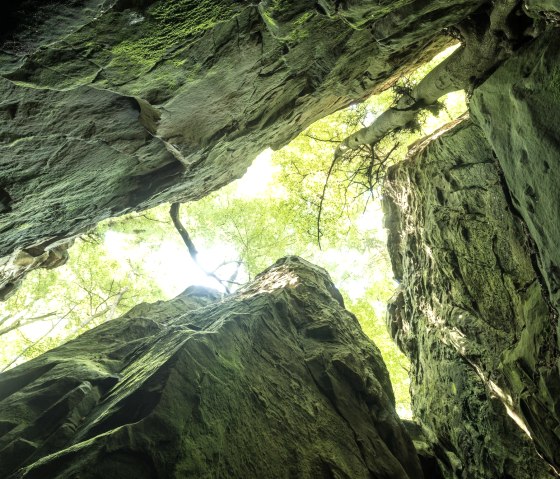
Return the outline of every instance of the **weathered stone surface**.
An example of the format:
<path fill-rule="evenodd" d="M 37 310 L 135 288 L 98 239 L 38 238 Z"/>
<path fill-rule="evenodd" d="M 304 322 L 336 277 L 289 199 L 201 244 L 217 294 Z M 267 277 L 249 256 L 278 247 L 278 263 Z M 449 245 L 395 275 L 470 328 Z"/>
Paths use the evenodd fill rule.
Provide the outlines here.
<path fill-rule="evenodd" d="M 400 283 L 400 291 L 390 307 L 390 327 L 399 344 L 411 359 L 412 398 L 414 412 L 430 433 L 429 439 L 460 461 L 440 462 L 448 477 L 475 478 L 549 478 L 546 466 L 520 428 L 529 429 L 541 452 L 554 465 L 559 448 L 553 435 L 555 415 L 544 407 L 533 414 L 534 405 L 556 400 L 558 372 L 555 368 L 554 321 L 531 261 L 532 244 L 523 223 L 512 214 L 494 155 L 480 129 L 466 119 L 445 133 L 437 132 L 428 144 L 421 144 L 408 160 L 390 169 L 385 194 L 386 225 L 389 229 L 389 249 L 395 274 Z M 506 415 L 506 409 L 519 425 Z"/>
<path fill-rule="evenodd" d="M 444 449 L 437 443 L 432 443 L 428 436 L 429 434 L 424 430 L 420 424 L 410 420 L 403 421 L 417 451 L 425 478 L 434 479 L 445 479 L 444 470 L 451 471 L 455 471 L 460 469 L 460 465 L 457 457 Z"/>
<path fill-rule="evenodd" d="M 520 51 L 495 72 L 474 94 L 471 105 L 474 120 L 480 125 L 494 150 L 503 170 L 513 203 L 527 225 L 537 247 L 540 268 L 555 307 L 560 306 L 560 217 L 558 213 L 560 202 L 560 95 L 560 29 L 555 29 L 544 34 L 537 40 Z"/>
<path fill-rule="evenodd" d="M 0 256 L 8 255 L 16 248 L 38 248 L 83 232 L 101 219 L 169 201 L 197 199 L 242 175 L 256 154 L 268 147 L 282 146 L 312 122 L 377 90 L 400 74 L 442 48 L 451 38 L 439 35 L 442 29 L 458 22 L 481 5 L 482 0 L 461 0 L 450 7 L 447 1 L 350 2 L 328 1 L 263 1 L 258 3 L 228 0 L 133 1 L 129 0 L 42 1 L 12 2 L 3 13 L 0 34 L 0 196 Z"/>
<path fill-rule="evenodd" d="M 341 297 L 323 270 L 293 256 L 276 263 L 245 288 L 221 301 L 209 290 L 188 291 L 171 302 L 137 306 L 125 316 L 105 324 L 68 343 L 0 376 L 0 476 L 24 478 L 207 478 L 370 478 L 419 479 L 423 476 L 413 444 L 395 412 L 388 374 L 377 348 L 362 333 L 355 317 L 344 309 Z"/>
<path fill-rule="evenodd" d="M 560 218 L 558 214 L 560 202 L 560 76 L 560 30 L 550 31 L 520 51 L 492 75 L 476 92 L 471 103 L 474 118 L 481 127 L 493 148 L 503 170 L 509 193 L 516 210 L 525 222 L 536 247 L 536 267 L 543 280 L 550 302 L 551 314 L 547 316 L 547 341 L 546 348 L 549 352 L 546 361 L 523 360 L 517 369 L 508 374 L 508 379 L 518 390 L 526 381 L 526 377 L 539 378 L 538 387 L 531 387 L 524 393 L 520 404 L 529 426 L 545 457 L 560 470 L 560 367 L 558 309 L 560 305 Z M 540 344 L 536 343 L 524 356 L 539 357 Z M 539 322 L 535 321 L 530 331 L 540 328 Z"/>

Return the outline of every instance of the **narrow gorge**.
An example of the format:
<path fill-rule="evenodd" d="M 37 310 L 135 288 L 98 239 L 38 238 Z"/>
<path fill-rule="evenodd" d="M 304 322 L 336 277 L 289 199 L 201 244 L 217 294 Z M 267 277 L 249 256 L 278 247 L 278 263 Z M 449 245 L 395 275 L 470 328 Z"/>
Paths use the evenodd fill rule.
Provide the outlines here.
<path fill-rule="evenodd" d="M 363 0 L 199 0 L 21 0 L 4 6 L 0 27 L 0 299 L 8 299 L 34 268 L 54 268 L 67 261 L 71 242 L 103 220 L 167 203 L 197 200 L 241 177 L 259 152 L 282 147 L 317 120 L 385 90 L 449 46 L 460 43 L 459 48 L 368 125 L 333 149 L 333 164 L 347 152 L 413 126 L 419 114 L 450 91 L 466 90 L 469 112 L 411 145 L 404 160 L 388 168 L 382 188 L 390 261 L 399 288 L 388 306 L 387 328 L 409 360 L 413 421 L 399 418 L 387 369 L 378 348 L 366 337 L 325 270 L 295 256 L 284 257 L 231 295 L 193 286 L 171 301 L 136 305 L 130 312 L 0 375 L 0 476 L 8 478 L 216 478 L 539 479 L 560 477 L 560 84 L 560 3 L 554 0 L 367 1 Z"/>

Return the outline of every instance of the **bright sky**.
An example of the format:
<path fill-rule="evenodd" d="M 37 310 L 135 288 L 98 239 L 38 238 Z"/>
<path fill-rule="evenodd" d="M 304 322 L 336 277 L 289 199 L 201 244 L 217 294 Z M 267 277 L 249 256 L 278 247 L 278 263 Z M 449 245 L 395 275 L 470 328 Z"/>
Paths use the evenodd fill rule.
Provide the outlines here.
<path fill-rule="evenodd" d="M 110 231 L 105 234 L 104 243 L 109 255 L 118 260 L 129 258 L 133 261 L 141 261 L 144 265 L 145 270 L 151 274 L 156 280 L 166 297 L 171 298 L 175 296 L 191 285 L 202 285 L 220 290 L 224 290 L 218 282 L 204 274 L 192 260 L 185 246 L 179 238 L 166 240 L 155 250 L 145 246 L 133 244 L 131 235 L 119 232 Z M 283 194 L 281 188 L 273 184 L 273 175 L 280 168 L 272 164 L 272 150 L 268 149 L 259 154 L 242 178 L 236 181 L 236 193 L 239 197 L 252 198 L 267 196 L 274 194 Z M 223 243 L 202 248 L 197 244 L 199 251 L 199 261 L 208 271 L 212 271 L 217 267 L 227 258 L 236 257 L 235 249 L 231 245 Z M 220 269 L 219 277 L 228 278 L 233 272 L 236 265 L 227 265 Z"/>

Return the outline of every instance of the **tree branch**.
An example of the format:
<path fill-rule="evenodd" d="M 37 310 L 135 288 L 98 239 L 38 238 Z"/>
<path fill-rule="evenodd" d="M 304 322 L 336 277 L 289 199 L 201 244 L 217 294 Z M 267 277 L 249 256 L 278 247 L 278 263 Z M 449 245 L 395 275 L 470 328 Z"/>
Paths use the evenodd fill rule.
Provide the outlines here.
<path fill-rule="evenodd" d="M 339 158 L 346 150 L 354 150 L 362 145 L 375 144 L 392 132 L 404 128 L 416 119 L 419 112 L 435 104 L 443 96 L 454 91 L 467 89 L 476 82 L 483 79 L 511 53 L 511 40 L 516 40 L 515 33 L 508 29 L 506 20 L 509 15 L 518 5 L 518 0 L 496 0 L 488 18 L 488 26 L 485 32 L 476 35 L 468 21 L 456 27 L 462 34 L 465 43 L 427 74 L 412 90 L 410 94 L 401 96 L 396 105 L 383 112 L 372 124 L 345 138 L 335 150 L 335 158 Z"/>
<path fill-rule="evenodd" d="M 328 170 L 324 185 L 323 184 L 323 189 L 320 197 L 320 201 L 318 206 L 317 223 L 317 241 L 319 249 L 322 250 L 321 241 L 321 231 L 320 226 L 322 211 L 328 185 L 328 183 L 338 158 L 339 157 L 335 156 L 332 161 Z"/>
<path fill-rule="evenodd" d="M 46 314 L 34 317 L 28 318 L 22 319 L 24 318 L 18 318 L 12 323 L 5 327 L 0 330 L 0 336 L 4 335 L 11 331 L 37 322 L 42 321 L 55 315 L 56 315 L 56 312 L 51 312 Z M 0 324 L 4 324 L 9 317 L 5 317 L 7 318 L 3 318 Z"/>
<path fill-rule="evenodd" d="M 169 214 L 176 229 L 177 230 L 186 246 L 193 261 L 200 270 L 206 275 L 216 280 L 225 290 L 227 294 L 230 294 L 230 289 L 226 283 L 228 283 L 217 276 L 214 272 L 206 270 L 198 261 L 198 252 L 188 232 L 184 227 L 179 219 L 180 203 L 172 203 Z"/>
<path fill-rule="evenodd" d="M 180 235 L 188 250 L 191 257 L 196 264 L 200 267 L 197 260 L 198 252 L 194 244 L 191 239 L 189 234 L 182 224 L 179 218 L 180 207 L 180 203 L 172 203 L 169 214 L 176 229 Z"/>
<path fill-rule="evenodd" d="M 65 315 L 61 316 L 58 320 L 52 324 L 50 329 L 44 333 L 41 337 L 34 341 L 25 348 L 2 369 L 2 373 L 8 369 L 16 362 L 22 357 L 24 356 L 26 352 L 45 338 L 66 318 L 73 312 L 74 308 L 71 308 Z"/>

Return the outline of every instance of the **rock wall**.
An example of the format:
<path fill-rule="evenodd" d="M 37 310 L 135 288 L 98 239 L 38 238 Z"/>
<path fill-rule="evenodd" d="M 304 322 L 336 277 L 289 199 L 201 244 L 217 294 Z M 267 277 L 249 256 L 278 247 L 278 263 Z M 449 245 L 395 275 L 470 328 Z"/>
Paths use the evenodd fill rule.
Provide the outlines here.
<path fill-rule="evenodd" d="M 394 336 L 412 360 L 413 400 L 415 411 L 438 444 L 458 455 L 466 468 L 468 477 L 491 477 L 483 474 L 489 463 L 495 468 L 492 477 L 530 477 L 537 466 L 522 467 L 530 453 L 511 430 L 514 422 L 532 438 L 540 455 L 560 474 L 560 388 L 558 314 L 560 295 L 560 223 L 559 219 L 560 97 L 560 31 L 554 28 L 518 51 L 474 91 L 470 104 L 474 122 L 466 121 L 414 150 L 409 160 L 389 171 L 386 205 L 390 235 L 389 245 L 396 277 L 401 281 L 400 292 L 390 307 L 390 327 Z M 505 418 L 500 402 L 512 420 Z"/>
<path fill-rule="evenodd" d="M 542 275 L 552 302 L 557 309 L 560 304 L 560 218 L 558 214 L 560 197 L 560 101 L 560 29 L 554 29 L 544 34 L 537 40 L 519 52 L 490 77 L 473 95 L 471 106 L 474 119 L 483 130 L 486 137 L 495 152 L 505 177 L 511 198 L 516 210 L 524 220 L 536 245 L 539 271 Z"/>
<path fill-rule="evenodd" d="M 543 455 L 560 471 L 560 364 L 558 311 L 560 306 L 560 217 L 558 213 L 560 205 L 560 62 L 560 31 L 556 29 L 548 32 L 519 52 L 490 77 L 476 92 L 472 100 L 473 117 L 480 126 L 493 149 L 503 171 L 509 195 L 516 211 L 523 220 L 532 239 L 535 256 L 534 268 L 542 280 L 545 296 L 549 303 L 549 314 L 543 316 L 543 326 L 547 341 L 543 344 L 537 342 L 523 354 L 524 360 L 516 367 L 505 371 L 510 390 L 518 391 L 525 385 L 525 389 L 514 397 L 531 432 Z M 530 328 L 541 328 L 540 323 L 535 321 Z"/>
<path fill-rule="evenodd" d="M 482 0 L 460 0 L 450 8 L 447 1 L 350 2 L 298 0 L 249 2 L 228 0 L 96 0 L 48 1 L 31 0 L 3 6 L 0 34 L 0 258 L 25 247 L 41 254 L 106 218 L 169 201 L 197 199 L 241 176 L 255 156 L 265 148 L 282 146 L 312 122 L 374 92 L 453 40 L 439 34 L 479 7 Z M 24 271 L 12 265 L 0 280 L 9 290 Z"/>
<path fill-rule="evenodd" d="M 520 401 L 541 388 L 553 356 L 549 340 L 554 331 L 551 314 L 531 260 L 532 242 L 523 223 L 513 214 L 493 152 L 479 128 L 466 118 L 419 144 L 408 160 L 390 169 L 386 183 L 385 206 L 391 259 L 400 290 L 390 307 L 390 327 L 396 340 L 411 359 L 411 389 L 414 412 L 444 453 L 440 459 L 447 467 L 447 477 L 476 478 L 549 478 L 546 466 L 523 431 L 528 425 Z M 539 443 L 544 438 L 532 434 Z"/>
<path fill-rule="evenodd" d="M 10 292 L 25 272 L 37 266 L 52 267 L 65 261 L 68 240 L 105 218 L 169 201 L 197 199 L 240 176 L 259 150 L 283 145 L 315 120 L 368 95 L 447 44 L 439 32 L 474 13 L 483 1 L 363 1 L 87 0 L 29 1 L 5 5 L 0 22 L 0 299 Z M 236 477 L 276 477 L 300 473 L 305 477 L 421 477 L 419 460 L 392 408 L 390 386 L 377 351 L 357 331 L 354 319 L 335 304 L 336 293 L 318 270 L 294 260 L 279 264 L 242 292 L 221 304 L 188 295 L 160 306 L 143 307 L 1 377 L 0 462 L 3 476 L 31 477 L 166 477 L 172 475 Z M 519 51 L 472 93 L 472 118 L 418 145 L 410 159 L 388 172 L 386 204 L 392 262 L 402 288 L 390 307 L 390 328 L 412 361 L 413 405 L 421 425 L 410 425 L 426 472 L 439 466 L 447 478 L 545 478 L 550 472 L 528 439 L 530 435 L 543 459 L 560 471 L 560 397 L 558 309 L 560 297 L 559 149 L 560 33 L 553 28 Z M 558 22 L 555 1 L 526 1 L 525 6 L 532 17 Z"/>
<path fill-rule="evenodd" d="M 342 298 L 324 271 L 294 256 L 279 261 L 238 292 L 222 300 L 208 289 L 188 290 L 171 302 L 137 306 L 124 316 L 91 330 L 78 338 L 0 376 L 0 476 L 6 478 L 188 478 L 307 478 L 422 479 L 421 464 L 406 429 L 396 414 L 389 376 L 378 350 L 362 332 L 355 317 L 343 308 Z"/>

